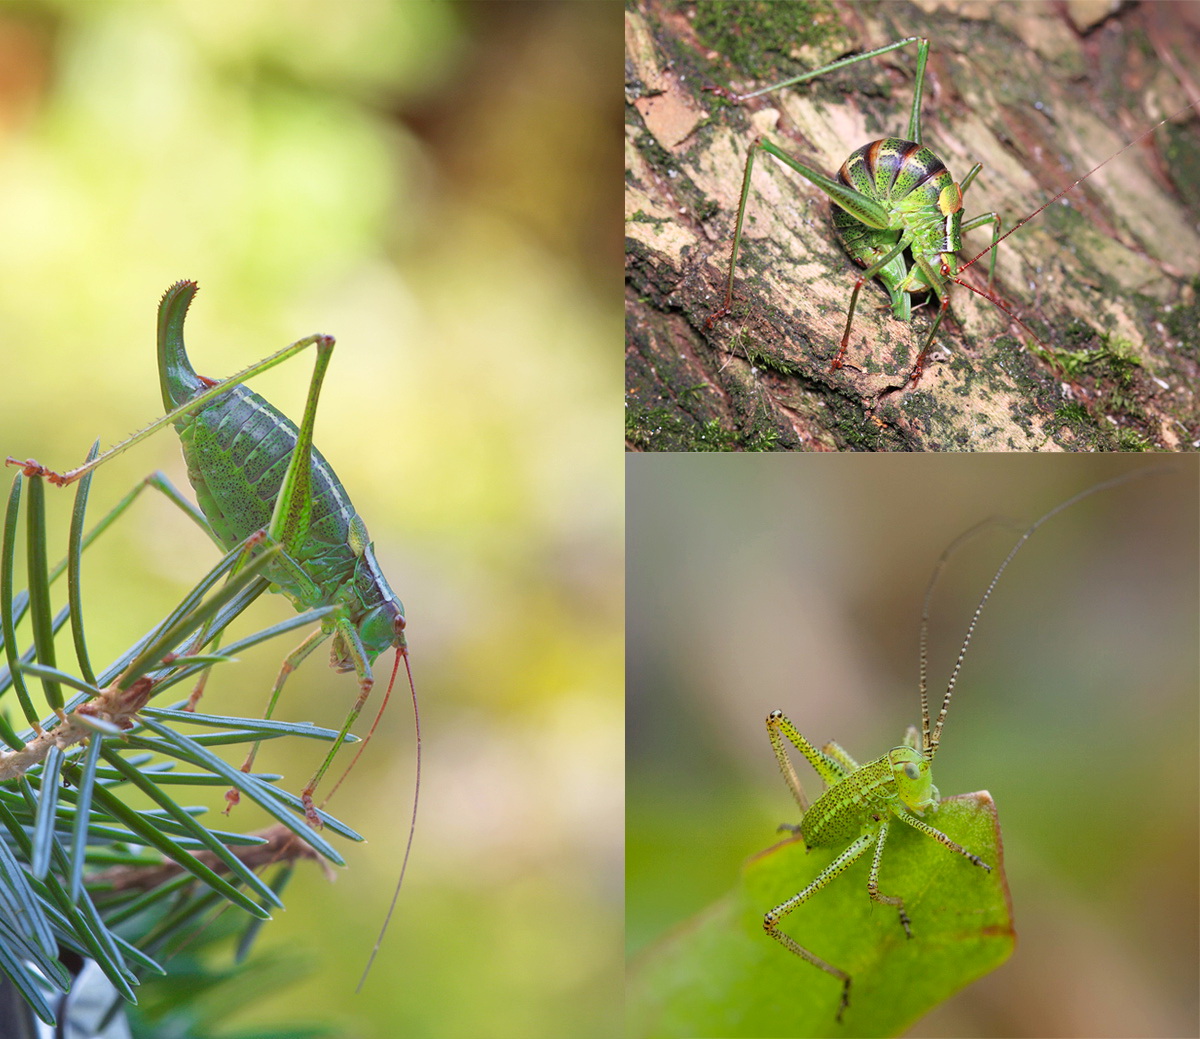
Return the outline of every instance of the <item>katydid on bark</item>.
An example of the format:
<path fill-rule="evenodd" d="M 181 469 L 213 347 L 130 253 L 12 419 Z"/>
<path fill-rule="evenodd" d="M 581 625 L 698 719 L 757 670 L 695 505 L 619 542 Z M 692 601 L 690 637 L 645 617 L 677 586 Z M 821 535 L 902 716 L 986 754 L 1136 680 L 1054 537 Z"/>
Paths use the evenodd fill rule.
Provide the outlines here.
<path fill-rule="evenodd" d="M 976 162 L 960 182 L 956 182 L 940 158 L 923 144 L 921 113 L 929 40 L 913 37 L 830 63 L 812 71 L 739 96 L 715 87 L 712 92 L 741 102 L 916 43 L 917 51 L 913 101 L 905 138 L 887 137 L 867 143 L 850 154 L 834 179 L 795 159 L 763 136 L 755 137 L 748 149 L 731 251 L 724 303 L 706 320 L 707 329 L 732 311 L 736 267 L 755 156 L 760 152 L 770 155 L 814 184 L 832 200 L 834 230 L 852 259 L 865 269 L 855 277 L 842 337 L 828 370 L 841 369 L 849 347 L 854 316 L 862 287 L 877 277 L 888 292 L 893 316 L 903 321 L 912 321 L 912 295 L 931 293 L 939 305 L 910 372 L 908 381 L 916 385 L 949 305 L 950 283 L 958 284 L 989 300 L 1029 332 L 1052 361 L 1055 355 L 993 291 L 997 245 L 1104 165 L 1099 164 L 1001 235 L 1000 216 L 992 211 L 968 219 L 964 217 L 963 196 L 983 168 Z M 963 265 L 957 263 L 964 233 L 990 224 L 993 228 L 991 244 Z M 967 269 L 990 252 L 987 289 L 972 286 L 960 278 Z M 1164 119 L 1104 162 L 1134 146 L 1168 120 Z M 1173 118 L 1200 102 L 1194 101 L 1169 118 Z"/>
<path fill-rule="evenodd" d="M 69 485 L 168 424 L 176 426 L 190 478 L 212 539 L 227 553 L 258 532 L 263 543 L 283 547 L 263 572 L 271 590 L 285 594 L 300 611 L 329 607 L 321 625 L 285 659 L 264 715 L 271 718 L 288 675 L 325 640 L 332 637 L 330 664 L 336 672 L 355 672 L 360 687 L 335 743 L 301 793 L 307 821 L 314 827 L 322 825 L 314 803 L 315 791 L 361 711 L 375 682 L 371 663 L 390 647 L 397 651 L 390 682 L 371 729 L 342 779 L 354 766 L 379 721 L 403 659 L 411 692 L 416 730 L 416 778 L 409 834 L 396 891 L 398 895 L 412 846 L 420 789 L 421 742 L 417 700 L 408 657 L 403 606 L 380 570 L 365 525 L 330 465 L 312 443 L 320 388 L 333 351 L 333 336 L 310 335 L 221 382 L 196 374 L 184 347 L 183 324 L 197 284 L 181 280 L 166 291 L 158 307 L 157 346 L 160 386 L 167 413 L 132 436 L 75 469 L 60 474 L 32 461 L 7 460 L 60 486 Z M 311 346 L 316 348 L 316 363 L 299 427 L 244 384 L 245 379 L 274 367 Z M 381 941 L 396 903 L 395 895 L 380 934 Z M 241 768 L 250 771 L 257 745 Z"/>
<path fill-rule="evenodd" d="M 974 610 L 954 663 L 936 720 L 931 723 L 927 686 L 928 626 L 932 596 L 937 581 L 952 552 L 989 522 L 976 526 L 955 540 L 939 558 L 926 590 L 921 620 L 919 685 L 921 714 L 921 731 L 910 725 L 901 744 L 875 760 L 860 766 L 838 743 L 831 741 L 817 749 L 780 710 L 771 711 L 766 720 L 767 732 L 782 774 L 802 814 L 799 824 L 780 827 L 798 834 L 807 848 L 846 846 L 843 851 L 802 890 L 770 910 L 764 917 L 764 931 L 795 955 L 839 980 L 843 987 L 836 1017 L 839 1023 L 850 1002 L 851 975 L 800 944 L 779 928 L 786 918 L 870 850 L 874 849 L 866 886 L 871 900 L 895 907 L 906 938 L 914 935 L 902 896 L 880 893 L 879 878 L 885 845 L 893 817 L 937 841 L 975 866 L 991 872 L 992 866 L 924 820 L 927 812 L 936 814 L 941 796 L 932 781 L 931 765 L 938 748 L 952 693 L 980 616 L 1005 570 L 1035 531 L 1052 518 L 1087 497 L 1139 477 L 1164 470 L 1160 468 L 1127 473 L 1085 489 L 1047 512 L 1025 529 L 996 570 Z M 786 748 L 785 737 L 807 760 L 827 787 L 810 805 Z"/>

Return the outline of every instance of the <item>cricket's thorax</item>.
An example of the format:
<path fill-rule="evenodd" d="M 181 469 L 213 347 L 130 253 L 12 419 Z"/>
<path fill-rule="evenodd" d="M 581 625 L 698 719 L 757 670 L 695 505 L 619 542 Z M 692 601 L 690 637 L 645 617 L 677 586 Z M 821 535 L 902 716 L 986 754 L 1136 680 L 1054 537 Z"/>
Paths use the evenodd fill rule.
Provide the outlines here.
<path fill-rule="evenodd" d="M 864 829 L 894 810 L 909 811 L 922 814 L 926 809 L 936 807 L 938 795 L 932 784 L 929 762 L 912 747 L 902 746 L 863 766 L 827 789 L 811 806 L 801 820 L 800 829 L 807 846 L 814 847 L 843 843 L 859 836 Z"/>

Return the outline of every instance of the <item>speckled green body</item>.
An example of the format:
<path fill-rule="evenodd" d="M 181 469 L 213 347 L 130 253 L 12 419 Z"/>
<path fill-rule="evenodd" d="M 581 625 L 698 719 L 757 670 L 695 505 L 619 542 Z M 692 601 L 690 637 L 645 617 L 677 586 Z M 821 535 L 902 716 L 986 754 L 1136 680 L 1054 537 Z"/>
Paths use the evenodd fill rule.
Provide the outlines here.
<path fill-rule="evenodd" d="M 807 847 L 820 847 L 846 842 L 860 835 L 864 824 L 873 815 L 889 812 L 892 805 L 897 804 L 897 790 L 895 778 L 888 757 L 884 756 L 863 766 L 822 793 L 803 816 L 800 825 L 800 831 Z"/>
<path fill-rule="evenodd" d="M 809 848 L 840 844 L 858 837 L 868 828 L 890 814 L 902 815 L 910 811 L 920 815 L 930 808 L 936 809 L 939 799 L 937 789 L 932 785 L 930 762 L 917 748 L 915 729 L 909 731 L 905 743 L 872 762 L 859 766 L 836 744 L 830 744 L 821 752 L 809 747 L 830 762 L 829 786 L 804 813 L 799 830 Z"/>
<path fill-rule="evenodd" d="M 930 730 L 925 688 L 922 684 L 922 732 L 910 726 L 902 743 L 877 760 L 861 766 L 833 740 L 819 749 L 812 745 L 779 710 L 767 717 L 767 731 L 782 774 L 803 814 L 799 826 L 786 827 L 799 833 L 808 848 L 845 846 L 809 885 L 764 914 L 764 930 L 794 954 L 842 981 L 843 989 L 837 1019 L 849 1004 L 851 975 L 806 949 L 780 929 L 781 922 L 794 910 L 837 877 L 869 849 L 874 848 L 867 887 L 871 900 L 896 907 L 905 935 L 912 936 L 903 898 L 879 892 L 880 866 L 892 819 L 897 819 L 936 840 L 988 872 L 992 867 L 922 819 L 927 810 L 937 811 L 940 796 L 932 783 L 931 764 L 937 742 Z M 828 787 L 810 806 L 785 749 L 784 737 L 799 749 Z M 940 732 L 949 696 L 947 692 L 936 731 Z"/>

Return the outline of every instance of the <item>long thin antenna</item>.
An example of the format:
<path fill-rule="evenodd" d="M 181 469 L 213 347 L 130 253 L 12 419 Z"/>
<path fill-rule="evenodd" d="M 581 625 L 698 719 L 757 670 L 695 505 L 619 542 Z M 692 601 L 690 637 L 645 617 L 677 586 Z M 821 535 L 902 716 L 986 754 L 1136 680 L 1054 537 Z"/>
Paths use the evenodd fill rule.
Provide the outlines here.
<path fill-rule="evenodd" d="M 1140 477 L 1174 470 L 1172 466 L 1158 466 L 1126 473 L 1094 485 L 1076 494 L 1044 514 L 1024 531 L 997 569 L 974 611 L 949 679 L 942 705 L 932 732 L 928 728 L 928 711 L 926 689 L 926 642 L 928 609 L 933 586 L 949 555 L 965 540 L 976 534 L 990 520 L 978 525 L 956 539 L 944 553 L 936 566 L 927 592 L 922 620 L 921 647 L 921 689 L 923 732 L 923 752 L 931 761 L 936 753 L 952 693 L 970 642 L 983 609 L 1008 565 L 1036 530 L 1049 520 L 1078 502 L 1094 494 Z"/>
<path fill-rule="evenodd" d="M 421 771 L 421 734 L 417 699 L 407 652 L 398 648 L 391 683 L 389 683 L 389 695 L 402 656 L 404 661 L 410 688 L 413 709 L 415 736 L 415 781 L 409 832 L 398 880 L 384 921 L 355 990 L 356 994 L 361 992 L 382 944 L 395 910 L 402 887 L 414 839 L 420 793 Z"/>
<path fill-rule="evenodd" d="M 923 604 L 920 629 L 919 680 L 922 726 L 923 752 L 929 752 L 930 718 L 928 703 L 928 637 L 930 610 L 934 590 L 950 558 L 962 545 L 990 527 L 1002 524 L 1015 526 L 1015 521 L 993 516 L 980 522 L 955 538 L 942 553 L 935 565 L 927 586 Z"/>
<path fill-rule="evenodd" d="M 1135 146 L 1162 126 L 1200 103 L 1200 98 L 1192 99 L 1189 103 L 1158 122 L 1129 143 L 1056 194 L 994 241 L 959 269 L 960 274 L 992 250 L 1008 237 L 1076 187 L 1105 165 Z"/>

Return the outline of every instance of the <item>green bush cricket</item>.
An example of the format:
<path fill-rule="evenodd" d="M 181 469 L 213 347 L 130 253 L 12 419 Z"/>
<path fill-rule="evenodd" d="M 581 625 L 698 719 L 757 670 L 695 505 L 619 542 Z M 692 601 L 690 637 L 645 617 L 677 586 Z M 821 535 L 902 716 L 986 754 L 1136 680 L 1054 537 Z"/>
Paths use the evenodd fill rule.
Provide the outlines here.
<path fill-rule="evenodd" d="M 839 1023 L 850 1002 L 851 975 L 800 944 L 780 929 L 783 920 L 869 850 L 874 849 L 866 887 L 871 900 L 895 907 L 907 938 L 914 935 L 902 896 L 882 893 L 879 888 L 880 867 L 893 816 L 988 872 L 991 865 L 925 821 L 926 812 L 937 813 L 940 796 L 932 781 L 931 765 L 938 748 L 952 693 L 982 611 L 1009 564 L 1037 529 L 1052 518 L 1088 496 L 1163 469 L 1155 468 L 1124 474 L 1085 489 L 1047 512 L 1024 530 L 995 571 L 974 610 L 954 664 L 936 720 L 931 724 L 927 687 L 927 649 L 930 606 L 935 585 L 951 553 L 986 524 L 978 525 L 956 539 L 939 558 L 927 588 L 922 612 L 920 644 L 920 673 L 921 731 L 910 725 L 901 744 L 876 760 L 861 766 L 835 741 L 816 749 L 778 709 L 767 716 L 768 734 L 781 771 L 802 813 L 800 824 L 780 827 L 798 834 L 807 848 L 846 846 L 844 850 L 801 891 L 772 908 L 764 917 L 764 930 L 789 951 L 841 981 L 842 993 L 836 1016 Z M 827 786 L 811 806 L 786 751 L 785 737 L 801 752 Z"/>
<path fill-rule="evenodd" d="M 744 94 L 733 94 L 719 87 L 708 90 L 738 103 L 916 43 L 917 49 L 913 101 L 904 137 L 881 137 L 854 150 L 833 179 L 797 159 L 760 135 L 749 145 L 735 223 L 724 302 L 706 321 L 707 328 L 731 312 L 737 261 L 756 153 L 765 152 L 813 184 L 832 200 L 834 231 L 855 263 L 864 269 L 855 276 L 841 339 L 828 370 L 841 369 L 848 350 L 855 312 L 863 286 L 877 277 L 888 293 L 891 309 L 897 320 L 912 321 L 913 295 L 931 293 L 938 306 L 909 374 L 909 382 L 917 384 L 949 304 L 950 283 L 958 284 L 993 303 L 1035 339 L 1045 357 L 1056 364 L 1056 354 L 993 290 L 997 245 L 1119 155 L 1138 144 L 1160 126 L 1200 103 L 1196 99 L 1158 123 L 1064 188 L 1002 234 L 999 214 L 990 211 L 967 219 L 963 211 L 965 193 L 984 167 L 977 161 L 957 183 L 942 160 L 924 144 L 921 115 L 930 40 L 915 36 L 826 64 L 814 70 Z M 991 224 L 992 242 L 964 264 L 957 261 L 964 233 Z M 987 287 L 974 286 L 961 278 L 964 272 L 990 252 Z"/>
<path fill-rule="evenodd" d="M 227 553 L 256 533 L 260 542 L 283 545 L 283 553 L 264 570 L 270 589 L 286 595 L 299 611 L 330 607 L 321 625 L 286 658 L 272 690 L 265 716 L 271 718 L 287 676 L 315 649 L 332 636 L 331 665 L 337 672 L 355 672 L 360 689 L 334 744 L 301 793 L 306 816 L 311 826 L 321 826 L 313 795 L 365 703 L 374 683 L 371 663 L 389 647 L 397 650 L 391 680 L 370 732 L 341 779 L 354 767 L 388 701 L 402 658 L 408 675 L 416 725 L 416 781 L 409 835 L 396 892 L 400 891 L 414 835 L 420 785 L 420 734 L 416 695 L 408 659 L 403 606 L 378 566 L 365 525 L 331 467 L 312 443 L 319 392 L 335 344 L 332 335 L 309 335 L 222 382 L 196 374 L 184 347 L 183 324 L 197 283 L 183 280 L 167 289 L 158 307 L 157 352 L 161 391 L 167 413 L 110 450 L 63 474 L 32 461 L 7 460 L 60 486 L 69 485 L 169 423 L 175 426 L 209 535 Z M 299 427 L 242 382 L 314 345 L 318 355 Z M 250 771 L 256 747 L 241 768 Z M 390 922 L 390 908 L 380 938 Z"/>

